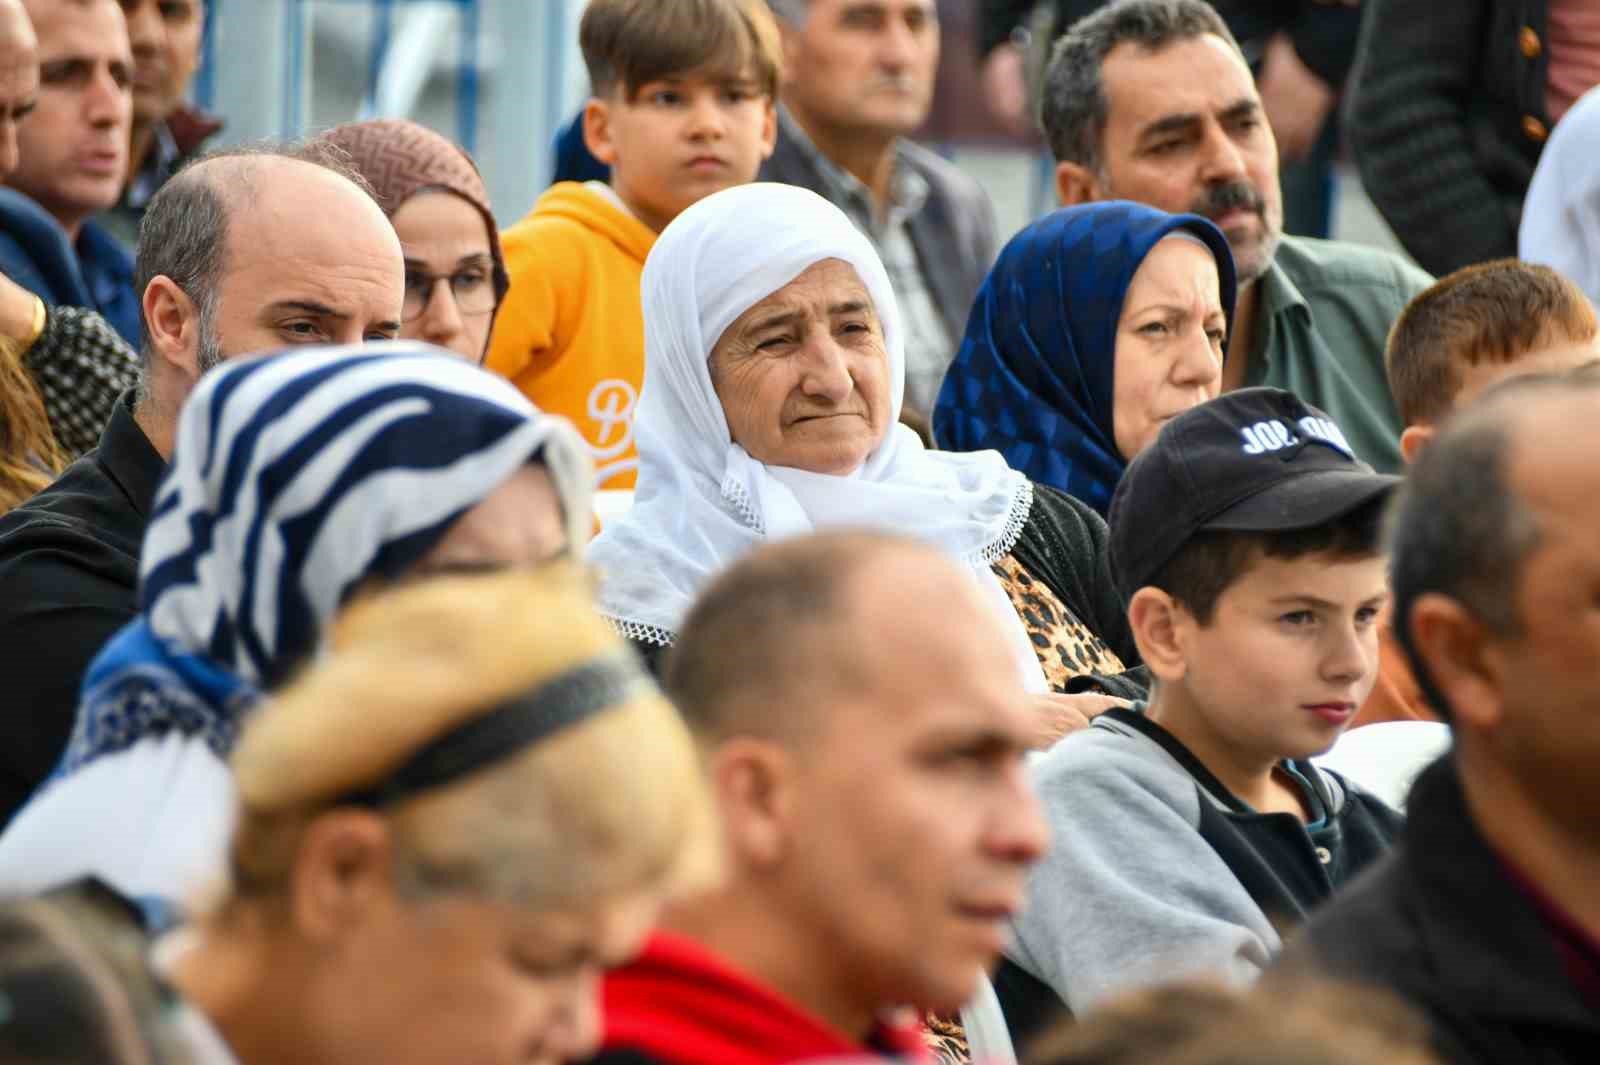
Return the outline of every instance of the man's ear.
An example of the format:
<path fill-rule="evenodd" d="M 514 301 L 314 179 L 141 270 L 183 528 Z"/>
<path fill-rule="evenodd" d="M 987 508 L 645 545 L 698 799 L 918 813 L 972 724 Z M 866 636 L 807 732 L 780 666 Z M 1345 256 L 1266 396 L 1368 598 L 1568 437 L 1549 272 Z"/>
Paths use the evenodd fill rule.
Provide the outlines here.
<path fill-rule="evenodd" d="M 1415 463 L 1426 445 L 1432 440 L 1436 432 L 1433 425 L 1408 425 L 1403 431 L 1400 438 L 1400 447 L 1404 462 L 1409 466 Z"/>
<path fill-rule="evenodd" d="M 1441 697 L 1445 699 L 1452 724 L 1481 732 L 1492 732 L 1502 720 L 1505 662 L 1492 632 L 1457 600 L 1438 593 L 1426 593 L 1412 603 L 1408 617 L 1395 622 L 1408 625 L 1413 647 Z"/>
<path fill-rule="evenodd" d="M 583 112 L 583 136 L 586 147 L 597 160 L 608 166 L 613 166 L 617 158 L 610 128 L 610 113 L 611 101 L 593 95 L 586 103 Z"/>
<path fill-rule="evenodd" d="M 1180 681 L 1187 671 L 1185 631 L 1195 623 L 1189 613 L 1166 592 L 1151 586 L 1139 588 L 1130 601 L 1128 611 L 1130 627 L 1142 659 L 1155 679 L 1171 682 Z"/>
<path fill-rule="evenodd" d="M 293 862 L 289 887 L 295 929 L 313 943 L 326 943 L 338 940 L 377 908 L 394 897 L 392 839 L 386 822 L 377 813 L 343 807 L 317 817 L 303 834 Z"/>
<path fill-rule="evenodd" d="M 178 284 L 165 275 L 157 275 L 148 284 L 142 296 L 142 308 L 146 335 L 150 347 L 161 361 L 180 371 L 186 380 L 192 382 L 199 377 L 198 355 L 200 347 L 200 318 L 198 306 Z"/>
<path fill-rule="evenodd" d="M 1093 171 L 1077 163 L 1066 161 L 1056 163 L 1055 175 L 1058 198 L 1061 206 L 1073 206 L 1097 201 L 1103 198 L 1099 183 Z"/>
<path fill-rule="evenodd" d="M 779 743 L 753 736 L 741 736 L 724 742 L 712 756 L 710 772 L 724 826 L 724 832 L 735 867 L 771 868 L 781 863 L 790 848 L 793 762 L 788 753 Z"/>

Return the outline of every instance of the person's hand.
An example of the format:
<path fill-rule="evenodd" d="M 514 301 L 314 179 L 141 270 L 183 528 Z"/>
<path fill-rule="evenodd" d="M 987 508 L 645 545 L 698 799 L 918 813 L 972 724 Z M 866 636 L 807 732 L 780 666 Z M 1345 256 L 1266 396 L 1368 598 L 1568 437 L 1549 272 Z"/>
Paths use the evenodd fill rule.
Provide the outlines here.
<path fill-rule="evenodd" d="M 1292 162 L 1308 156 L 1337 100 L 1337 92 L 1307 67 L 1296 52 L 1288 37 L 1281 33 L 1273 36 L 1267 44 L 1258 87 L 1266 116 L 1275 136 L 1281 162 Z"/>
<path fill-rule="evenodd" d="M 16 283 L 0 271 L 0 338 L 20 345 L 31 333 L 34 325 L 35 307 L 35 298 L 33 294 Z"/>
<path fill-rule="evenodd" d="M 1007 132 L 1019 136 L 1028 134 L 1031 126 L 1025 72 L 1025 59 L 1020 47 L 1011 43 L 1003 43 L 992 50 L 982 64 L 980 71 L 980 83 L 985 102 L 991 114 Z"/>
<path fill-rule="evenodd" d="M 1110 709 L 1131 706 L 1127 700 L 1100 693 L 1064 694 L 1052 693 L 1030 697 L 1038 724 L 1034 746 L 1040 750 L 1048 749 L 1064 735 L 1088 727 L 1094 717 Z"/>

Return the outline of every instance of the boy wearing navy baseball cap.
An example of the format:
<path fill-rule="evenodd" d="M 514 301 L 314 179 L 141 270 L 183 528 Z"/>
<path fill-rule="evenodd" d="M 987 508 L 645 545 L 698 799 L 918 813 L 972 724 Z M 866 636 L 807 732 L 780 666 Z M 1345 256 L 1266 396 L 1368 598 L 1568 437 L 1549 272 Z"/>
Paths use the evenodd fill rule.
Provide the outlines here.
<path fill-rule="evenodd" d="M 1015 924 L 1009 965 L 995 981 L 1009 1017 L 1036 1017 L 1053 995 L 1076 1013 L 1119 991 L 1191 975 L 1250 981 L 1280 948 L 1282 933 L 1388 848 L 1401 816 L 1309 758 L 1330 748 L 1371 689 L 1377 670 L 1377 617 L 1388 593 L 1379 529 L 1385 502 L 1398 481 L 1356 460 L 1342 432 L 1327 415 L 1279 389 L 1253 388 L 1231 392 L 1175 417 L 1125 471 L 1109 510 L 1111 563 L 1141 655 L 1154 680 L 1149 704 L 1103 713 L 1089 729 L 1069 735 L 1030 767 L 1052 825 L 1053 849 L 1030 875 L 1026 908 Z"/>

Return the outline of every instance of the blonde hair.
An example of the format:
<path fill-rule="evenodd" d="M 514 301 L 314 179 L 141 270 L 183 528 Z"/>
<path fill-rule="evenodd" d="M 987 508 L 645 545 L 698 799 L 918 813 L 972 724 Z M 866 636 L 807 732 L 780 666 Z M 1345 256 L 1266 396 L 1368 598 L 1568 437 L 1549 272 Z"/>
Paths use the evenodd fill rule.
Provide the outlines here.
<path fill-rule="evenodd" d="M 242 808 L 232 850 L 235 898 L 280 894 L 292 868 L 300 839 L 312 821 L 351 795 L 381 783 L 426 744 L 599 655 L 630 653 L 593 609 L 585 577 L 575 565 L 562 563 L 529 573 L 433 579 L 359 600 L 334 627 L 332 652 L 250 719 L 232 760 Z M 640 682 L 625 700 L 445 786 L 380 806 L 392 832 L 397 884 L 412 896 L 462 892 L 539 908 L 555 908 L 643 890 L 682 890 L 712 876 L 716 869 L 715 814 L 693 742 L 683 721 L 640 668 Z"/>
<path fill-rule="evenodd" d="M 8 340 L 0 339 L 0 514 L 4 514 L 46 487 L 66 465 L 49 422 L 43 400 L 15 345 Z"/>

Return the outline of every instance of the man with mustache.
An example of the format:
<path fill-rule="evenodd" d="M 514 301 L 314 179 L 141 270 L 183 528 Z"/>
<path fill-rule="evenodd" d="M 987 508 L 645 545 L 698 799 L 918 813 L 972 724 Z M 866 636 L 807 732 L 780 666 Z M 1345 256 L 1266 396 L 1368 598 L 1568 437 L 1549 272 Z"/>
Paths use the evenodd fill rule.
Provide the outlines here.
<path fill-rule="evenodd" d="M 784 35 L 785 63 L 777 145 L 759 178 L 807 187 L 838 205 L 874 243 L 888 271 L 907 328 L 906 420 L 918 425 L 932 409 L 941 381 L 964 332 L 967 316 L 996 249 L 994 210 L 982 188 L 948 162 L 907 139 L 928 118 L 941 42 L 935 0 L 770 0 Z"/>
<path fill-rule="evenodd" d="M 1046 77 L 1041 119 L 1055 160 L 1058 197 L 1066 205 L 1108 199 L 1136 200 L 1170 212 L 1197 212 L 1215 221 L 1230 241 L 1240 288 L 1222 376 L 1224 391 L 1251 384 L 1283 387 L 1334 416 L 1360 457 L 1385 473 L 1401 470 L 1400 419 L 1386 381 L 1383 353 L 1389 327 L 1410 298 L 1431 284 L 1431 277 L 1391 254 L 1351 244 L 1283 236 L 1277 145 L 1243 54 L 1222 19 L 1206 0 L 1119 0 L 1076 22 L 1056 44 Z"/>
<path fill-rule="evenodd" d="M 16 130 L 20 160 L 0 194 L 0 271 L 51 305 L 87 307 L 100 311 L 131 346 L 139 342 L 139 306 L 133 287 L 133 258 L 105 231 L 88 219 L 116 202 L 125 173 L 131 115 L 132 58 L 126 25 L 118 0 L 24 0 L 38 40 L 39 86 L 36 108 Z"/>

